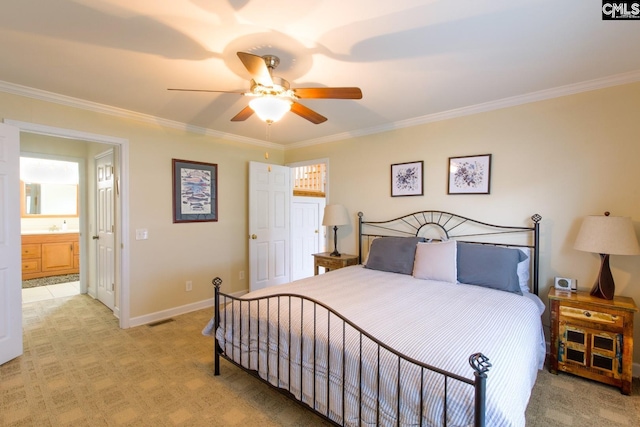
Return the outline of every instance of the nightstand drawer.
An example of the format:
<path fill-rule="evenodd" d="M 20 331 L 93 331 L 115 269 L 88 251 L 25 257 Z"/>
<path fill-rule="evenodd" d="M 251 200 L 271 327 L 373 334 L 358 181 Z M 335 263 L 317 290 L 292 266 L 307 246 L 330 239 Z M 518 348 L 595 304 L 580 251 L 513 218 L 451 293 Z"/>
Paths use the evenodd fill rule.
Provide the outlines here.
<path fill-rule="evenodd" d="M 334 270 L 353 265 L 356 265 L 358 262 L 358 256 L 354 255 L 344 254 L 339 255 L 341 256 L 332 256 L 327 252 L 323 253 L 313 254 L 314 260 L 314 274 L 317 275 L 319 267 L 323 267 L 328 271 Z"/>
<path fill-rule="evenodd" d="M 623 326 L 623 317 L 613 314 L 596 311 L 577 308 L 566 306 L 560 306 L 560 321 L 562 321 L 563 317 L 578 320 L 587 321 L 591 323 L 610 325 L 619 326 Z"/>
<path fill-rule="evenodd" d="M 343 263 L 340 259 L 334 259 L 336 260 L 330 259 L 324 259 L 318 264 L 321 266 L 329 269 L 332 270 L 341 268 L 344 264 Z"/>

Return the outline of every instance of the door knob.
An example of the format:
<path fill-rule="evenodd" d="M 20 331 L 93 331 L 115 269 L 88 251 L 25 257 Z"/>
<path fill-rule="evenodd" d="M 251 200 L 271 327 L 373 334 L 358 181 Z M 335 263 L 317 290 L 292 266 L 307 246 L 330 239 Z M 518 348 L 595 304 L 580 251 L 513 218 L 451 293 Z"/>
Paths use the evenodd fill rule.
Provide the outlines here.
<path fill-rule="evenodd" d="M 92 237 L 93 240 L 98 240 L 99 238 L 99 236 L 97 235 L 95 235 L 93 236 Z"/>
<path fill-rule="evenodd" d="M 319 233 L 318 230 L 315 230 L 315 234 L 318 234 Z"/>
<path fill-rule="evenodd" d="M 257 235 L 256 234 L 253 234 L 250 236 L 252 240 L 253 238 L 254 240 L 257 239 Z"/>

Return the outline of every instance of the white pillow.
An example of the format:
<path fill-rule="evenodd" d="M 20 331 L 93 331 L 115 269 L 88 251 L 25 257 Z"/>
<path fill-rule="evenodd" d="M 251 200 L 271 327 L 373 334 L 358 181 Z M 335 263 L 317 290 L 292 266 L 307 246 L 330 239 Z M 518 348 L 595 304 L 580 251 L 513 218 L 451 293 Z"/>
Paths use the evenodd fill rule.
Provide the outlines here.
<path fill-rule="evenodd" d="M 457 248 L 455 239 L 444 242 L 432 243 L 418 243 L 416 249 L 413 271 L 413 277 L 420 279 L 434 280 L 447 282 L 456 283 L 457 279 Z"/>
<path fill-rule="evenodd" d="M 522 251 L 527 257 L 526 259 L 518 263 L 517 268 L 517 273 L 520 286 L 522 293 L 530 293 L 530 287 L 529 283 L 530 275 L 531 253 L 531 248 L 525 247 L 519 247 L 518 249 Z"/>

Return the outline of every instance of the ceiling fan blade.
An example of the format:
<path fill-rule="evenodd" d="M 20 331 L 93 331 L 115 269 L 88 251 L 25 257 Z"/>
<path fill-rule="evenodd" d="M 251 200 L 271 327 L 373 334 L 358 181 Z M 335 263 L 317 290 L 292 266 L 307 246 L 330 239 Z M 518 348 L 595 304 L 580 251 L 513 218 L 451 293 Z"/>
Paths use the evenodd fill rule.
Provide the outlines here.
<path fill-rule="evenodd" d="M 218 93 L 227 93 L 244 94 L 245 91 L 231 91 L 213 90 L 195 89 L 175 88 L 169 88 L 166 90 L 173 91 L 182 91 L 197 92 Z"/>
<path fill-rule="evenodd" d="M 237 55 L 251 75 L 255 82 L 264 86 L 269 87 L 273 86 L 273 81 L 269 70 L 264 59 L 260 56 L 243 52 L 237 52 Z"/>
<path fill-rule="evenodd" d="M 291 106 L 291 112 L 292 112 L 309 121 L 315 124 L 319 124 L 325 122 L 327 118 L 299 103 L 294 102 Z"/>
<path fill-rule="evenodd" d="M 244 121 L 250 117 L 254 112 L 249 106 L 247 106 L 242 110 L 235 116 L 230 120 L 232 121 Z"/>
<path fill-rule="evenodd" d="M 361 89 L 356 87 L 335 87 L 333 88 L 298 88 L 294 89 L 294 93 L 300 98 L 304 98 L 311 99 L 309 98 L 324 99 L 362 99 L 362 94 Z"/>

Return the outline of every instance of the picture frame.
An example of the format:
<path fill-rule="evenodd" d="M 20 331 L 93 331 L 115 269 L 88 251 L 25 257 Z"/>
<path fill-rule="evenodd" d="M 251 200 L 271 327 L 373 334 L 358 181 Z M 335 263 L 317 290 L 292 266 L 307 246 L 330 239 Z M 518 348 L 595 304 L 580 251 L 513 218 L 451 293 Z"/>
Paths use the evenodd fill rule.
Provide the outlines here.
<path fill-rule="evenodd" d="M 217 164 L 176 159 L 172 159 L 173 191 L 173 223 L 202 222 L 218 221 L 217 188 L 218 181 L 217 176 Z"/>
<path fill-rule="evenodd" d="M 399 163 L 391 165 L 391 197 L 410 196 L 422 196 L 424 193 L 424 177 L 423 171 L 424 161 L 415 161 L 413 162 Z"/>
<path fill-rule="evenodd" d="M 463 194 L 490 194 L 491 160 L 491 154 L 476 155 L 457 157 L 450 157 L 448 164 L 448 194 L 452 195 Z"/>

